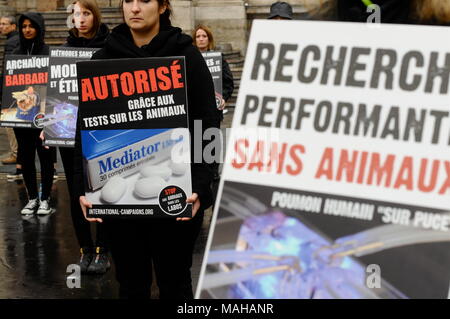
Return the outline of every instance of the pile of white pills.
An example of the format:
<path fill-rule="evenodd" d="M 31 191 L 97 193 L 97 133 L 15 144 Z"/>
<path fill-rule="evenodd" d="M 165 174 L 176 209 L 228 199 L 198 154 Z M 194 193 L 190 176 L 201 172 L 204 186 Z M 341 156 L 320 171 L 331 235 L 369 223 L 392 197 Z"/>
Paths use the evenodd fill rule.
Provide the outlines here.
<path fill-rule="evenodd" d="M 103 187 L 101 192 L 101 196 L 103 200 L 109 203 L 114 203 L 118 201 L 125 193 L 127 189 L 127 184 L 125 179 L 119 176 L 112 177 Z"/>
<path fill-rule="evenodd" d="M 138 180 L 135 184 L 135 189 L 134 187 L 135 194 L 139 197 L 147 199 L 148 198 L 152 198 L 158 196 L 159 192 L 165 187 L 169 185 L 168 184 L 166 180 L 159 176 L 154 176 L 150 177 L 146 177 Z"/>
<path fill-rule="evenodd" d="M 186 173 L 189 163 L 174 163 L 172 160 L 169 165 L 145 165 L 140 171 L 140 177 L 136 182 L 134 186 L 134 194 L 141 198 L 147 199 L 157 197 L 163 188 L 169 185 L 169 181 L 172 176 L 182 176 Z M 128 189 L 127 180 L 119 176 L 115 176 L 108 181 L 103 187 L 101 191 L 101 197 L 103 201 L 113 204 L 118 202 L 124 195 Z"/>
<path fill-rule="evenodd" d="M 140 173 L 142 177 L 147 178 L 158 176 L 167 181 L 169 180 L 172 174 L 172 169 L 166 166 L 156 165 L 147 165 L 141 169 Z"/>

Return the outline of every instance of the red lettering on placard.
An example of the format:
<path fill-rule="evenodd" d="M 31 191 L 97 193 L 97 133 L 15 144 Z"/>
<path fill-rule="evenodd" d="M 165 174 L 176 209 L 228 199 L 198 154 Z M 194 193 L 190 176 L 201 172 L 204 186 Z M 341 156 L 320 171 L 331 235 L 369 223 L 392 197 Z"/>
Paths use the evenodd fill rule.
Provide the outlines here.
<path fill-rule="evenodd" d="M 169 69 L 166 67 L 159 67 L 156 72 L 157 76 L 157 77 L 160 81 L 158 83 L 159 89 L 164 91 L 169 90 L 170 90 L 172 86 L 171 83 L 170 78 L 166 75 L 169 74 Z"/>
<path fill-rule="evenodd" d="M 173 88 L 182 88 L 184 87 L 184 83 L 179 81 L 181 78 L 182 80 L 182 74 L 180 73 L 181 69 L 181 65 L 177 64 L 178 62 L 179 64 L 179 60 L 175 60 L 177 61 L 174 61 L 171 67 L 170 66 L 172 80 L 173 82 Z"/>
<path fill-rule="evenodd" d="M 6 87 L 13 86 L 32 85 L 37 84 L 46 84 L 48 80 L 48 73 L 46 72 L 41 72 L 39 73 L 15 74 L 16 75 L 5 75 L 5 85 Z"/>
<path fill-rule="evenodd" d="M 81 94 L 82 100 L 83 102 L 90 101 L 95 101 L 96 99 L 93 87 L 91 82 L 90 79 L 82 79 L 81 82 Z"/>
<path fill-rule="evenodd" d="M 184 84 L 182 81 L 181 67 L 176 60 L 169 68 L 165 66 L 143 70 L 138 70 L 131 72 L 124 72 L 120 74 L 113 74 L 91 77 L 93 78 L 85 78 L 81 80 L 85 90 L 86 96 L 81 99 L 86 102 L 88 99 L 92 101 L 97 99 L 102 100 L 119 97 L 121 95 L 130 96 L 136 94 L 141 94 L 183 88 Z M 24 84 L 38 82 L 47 80 L 48 74 L 44 73 L 40 75 L 21 74 L 13 76 L 6 76 L 5 81 L 6 85 L 20 85 L 16 83 Z"/>
<path fill-rule="evenodd" d="M 345 149 L 335 150 L 330 147 L 324 149 L 321 160 L 317 168 L 315 176 L 316 179 L 324 178 L 328 181 L 334 181 L 338 182 L 342 180 L 348 183 L 352 183 L 411 191 L 417 191 L 425 193 L 429 193 L 434 191 L 441 195 L 446 194 L 450 186 L 450 161 L 437 160 L 433 160 L 425 158 L 414 160 L 414 156 L 402 156 L 391 154 L 382 155 L 377 152 L 370 153 L 366 151 L 360 151 L 354 150 L 350 151 Z M 439 176 L 444 176 L 444 167 L 446 178 L 438 192 L 437 185 Z M 343 177 L 344 171 L 346 172 L 345 179 Z"/>
<path fill-rule="evenodd" d="M 270 142 L 258 140 L 253 145 L 246 139 L 238 139 L 234 145 L 235 153 L 238 159 L 234 158 L 231 163 L 234 168 L 238 169 L 242 169 L 246 168 L 249 171 L 265 172 L 269 173 L 280 174 L 286 173 L 290 175 L 296 175 L 300 174 L 303 168 L 303 164 L 299 155 L 305 153 L 305 149 L 303 145 L 298 144 L 290 145 L 287 143 Z M 288 158 L 294 163 L 292 164 L 287 162 Z"/>
<path fill-rule="evenodd" d="M 333 149 L 331 148 L 326 148 L 324 152 L 320 163 L 314 178 L 320 178 L 324 175 L 327 179 L 332 180 L 333 178 Z"/>

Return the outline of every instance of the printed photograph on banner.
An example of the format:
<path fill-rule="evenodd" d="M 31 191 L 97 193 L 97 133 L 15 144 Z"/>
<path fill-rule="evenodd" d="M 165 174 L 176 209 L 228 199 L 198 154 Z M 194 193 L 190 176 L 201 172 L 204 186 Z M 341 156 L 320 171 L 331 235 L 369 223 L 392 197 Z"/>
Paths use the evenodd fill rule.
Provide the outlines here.
<path fill-rule="evenodd" d="M 213 79 L 216 97 L 216 104 L 219 109 L 223 96 L 222 93 L 222 53 L 220 52 L 208 51 L 210 52 L 203 52 L 202 54 L 209 69 Z"/>
<path fill-rule="evenodd" d="M 44 129 L 44 133 L 45 139 L 44 144 L 48 146 L 73 147 L 75 135 L 78 107 L 78 88 L 76 66 L 76 61 L 89 60 L 97 49 L 87 48 L 76 48 L 50 47 L 49 70 L 49 80 L 47 88 L 47 95 L 45 111 L 45 116 L 40 121 L 41 125 Z"/>
<path fill-rule="evenodd" d="M 394 206 L 390 203 L 378 202 L 331 195 L 231 182 L 225 182 L 204 276 L 201 298 L 261 299 L 286 298 L 314 299 L 421 298 L 447 298 L 450 272 L 440 272 L 442 262 L 446 264 L 450 263 L 450 236 L 444 231 L 424 228 L 434 216 L 445 216 L 446 223 L 450 220 L 450 216 L 442 211 L 430 210 L 422 207 Z M 411 219 L 410 226 L 403 225 L 398 221 Z"/>
<path fill-rule="evenodd" d="M 355 299 L 378 298 L 447 298 L 450 290 L 450 159 L 450 110 L 449 45 L 438 40 L 448 36 L 448 28 L 404 25 L 383 25 L 375 29 L 362 24 L 307 21 L 259 21 L 254 22 L 249 43 L 210 234 L 197 292 L 197 298 L 301 298 L 311 299 L 348 298 Z M 292 31 L 310 30 L 295 42 Z M 407 34 L 415 34 L 414 40 Z"/>
<path fill-rule="evenodd" d="M 87 211 L 90 217 L 124 217 L 131 218 L 142 217 L 165 218 L 192 217 L 192 205 L 186 203 L 186 199 L 192 195 L 190 140 L 188 122 L 184 58 L 175 56 L 174 58 L 151 58 L 77 62 L 77 66 L 80 104 L 79 108 L 81 125 L 81 142 L 84 164 L 86 199 L 94 205 Z"/>
<path fill-rule="evenodd" d="M 48 64 L 49 58 L 46 56 L 37 56 L 7 55 L 5 58 L 5 70 L 3 83 L 2 100 L 0 123 L 1 127 L 11 127 L 34 128 L 38 127 L 40 119 L 44 116 L 46 100 L 46 94 L 48 78 Z"/>
<path fill-rule="evenodd" d="M 86 193 L 87 199 L 95 205 L 145 205 L 149 215 L 152 206 L 159 206 L 168 216 L 180 214 L 186 207 L 185 201 L 191 190 L 190 178 L 185 177 L 191 175 L 189 153 L 182 145 L 189 136 L 189 129 L 136 129 L 132 130 L 97 130 L 81 132 L 82 145 L 86 174 L 86 181 L 90 191 Z"/>

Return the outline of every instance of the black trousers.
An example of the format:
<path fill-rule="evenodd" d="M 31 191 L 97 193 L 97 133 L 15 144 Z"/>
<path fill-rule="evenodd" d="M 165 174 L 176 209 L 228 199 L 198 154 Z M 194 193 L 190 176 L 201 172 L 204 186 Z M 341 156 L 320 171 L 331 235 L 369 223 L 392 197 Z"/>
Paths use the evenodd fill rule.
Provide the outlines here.
<path fill-rule="evenodd" d="M 94 243 L 92 239 L 91 228 L 91 223 L 85 219 L 79 203 L 79 199 L 74 194 L 74 148 L 64 148 L 60 147 L 59 149 L 65 173 L 69 193 L 71 217 L 78 242 L 80 247 L 94 247 Z M 96 239 L 95 246 L 107 248 L 103 226 L 102 224 L 96 223 Z"/>
<path fill-rule="evenodd" d="M 18 156 L 22 165 L 22 172 L 26 188 L 30 199 L 38 198 L 38 190 L 35 160 L 35 155 L 37 150 L 40 163 L 41 171 L 42 193 L 40 198 L 43 200 L 49 199 L 53 182 L 54 166 L 54 161 L 56 150 L 52 148 L 47 149 L 43 147 L 42 142 L 39 137 L 41 130 L 37 129 L 19 128 L 14 128 L 14 130 L 18 144 Z"/>
<path fill-rule="evenodd" d="M 156 280 L 160 294 L 160 299 L 193 299 L 191 274 L 192 258 L 195 242 L 201 228 L 204 213 L 199 211 L 193 219 L 189 221 L 161 220 L 126 220 L 122 219 L 104 220 L 109 246 L 116 270 L 116 277 L 120 286 L 120 298 L 143 299 L 150 299 L 152 279 L 152 262 L 155 269 Z"/>

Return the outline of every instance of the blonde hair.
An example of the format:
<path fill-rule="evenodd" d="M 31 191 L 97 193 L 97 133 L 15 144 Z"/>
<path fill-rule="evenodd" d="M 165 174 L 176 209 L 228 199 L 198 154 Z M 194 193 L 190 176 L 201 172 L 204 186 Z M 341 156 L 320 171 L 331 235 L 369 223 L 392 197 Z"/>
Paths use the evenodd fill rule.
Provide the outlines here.
<path fill-rule="evenodd" d="M 413 17 L 422 22 L 425 21 L 434 21 L 438 23 L 450 23 L 450 0 L 415 0 L 412 4 L 413 13 Z"/>
<path fill-rule="evenodd" d="M 337 5 L 337 0 L 320 0 L 316 1 L 312 0 L 303 0 L 303 5 L 307 8 L 311 15 L 319 17 L 326 17 L 332 15 L 332 14 L 335 10 Z"/>
<path fill-rule="evenodd" d="M 201 29 L 202 30 L 207 34 L 208 38 L 208 46 L 207 50 L 213 50 L 215 47 L 215 43 L 214 38 L 212 32 L 206 25 L 200 25 L 202 24 L 198 25 L 197 26 L 192 33 L 193 43 L 194 46 L 196 46 L 196 37 L 197 31 Z"/>
<path fill-rule="evenodd" d="M 420 22 L 434 22 L 440 24 L 450 23 L 450 0 L 411 0 L 411 10 L 410 17 Z M 337 0 L 303 0 L 305 7 L 309 10 L 312 15 L 319 17 L 326 17 L 331 15 L 336 10 Z"/>

